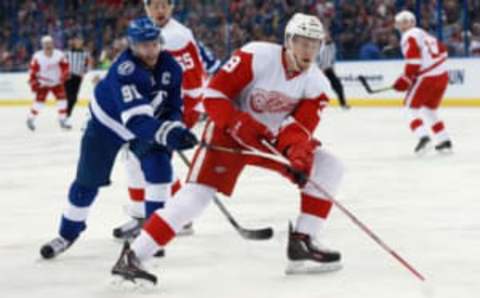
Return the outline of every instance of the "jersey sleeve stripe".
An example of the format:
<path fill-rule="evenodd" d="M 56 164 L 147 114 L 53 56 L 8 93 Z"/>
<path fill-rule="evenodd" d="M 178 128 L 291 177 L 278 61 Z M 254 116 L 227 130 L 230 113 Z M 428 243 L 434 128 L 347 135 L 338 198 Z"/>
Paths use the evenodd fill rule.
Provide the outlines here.
<path fill-rule="evenodd" d="M 406 59 L 406 63 L 409 64 L 421 64 L 421 59 Z"/>
<path fill-rule="evenodd" d="M 153 110 L 151 106 L 146 104 L 136 106 L 126 110 L 121 113 L 121 117 L 122 121 L 125 125 L 127 124 L 129 120 L 135 116 L 144 115 L 148 116 L 153 117 Z"/>
<path fill-rule="evenodd" d="M 206 88 L 204 91 L 204 98 L 212 98 L 225 99 L 229 99 L 228 96 L 221 92 L 217 90 L 210 88 Z"/>
<path fill-rule="evenodd" d="M 97 102 L 95 98 L 92 98 L 90 105 L 90 109 L 94 117 L 102 124 L 110 129 L 115 133 L 121 138 L 126 141 L 128 141 L 135 138 L 132 132 L 131 132 L 126 128 L 119 122 L 110 117 L 106 112 L 104 112 Z"/>
<path fill-rule="evenodd" d="M 194 98 L 198 98 L 198 97 L 202 96 L 202 94 L 204 90 L 204 88 L 196 88 L 194 89 L 183 89 L 182 91 L 184 95 Z"/>

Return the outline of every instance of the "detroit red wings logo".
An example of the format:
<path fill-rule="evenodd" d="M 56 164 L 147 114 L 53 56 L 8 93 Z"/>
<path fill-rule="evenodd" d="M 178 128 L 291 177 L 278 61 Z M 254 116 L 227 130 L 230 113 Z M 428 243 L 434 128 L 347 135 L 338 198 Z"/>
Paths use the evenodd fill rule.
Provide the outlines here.
<path fill-rule="evenodd" d="M 291 112 L 294 108 L 297 102 L 285 94 L 275 91 L 269 91 L 261 89 L 254 89 L 249 98 L 249 103 L 252 110 L 257 113 L 272 113 Z"/>

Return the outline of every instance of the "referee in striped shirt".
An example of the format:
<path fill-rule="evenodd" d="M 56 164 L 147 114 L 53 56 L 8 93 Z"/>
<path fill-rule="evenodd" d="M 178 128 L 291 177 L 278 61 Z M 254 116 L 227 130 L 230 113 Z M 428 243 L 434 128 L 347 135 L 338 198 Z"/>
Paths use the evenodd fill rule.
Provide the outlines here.
<path fill-rule="evenodd" d="M 84 74 L 90 70 L 91 70 L 93 62 L 89 53 L 84 46 L 83 39 L 79 36 L 74 36 L 69 42 L 70 47 L 65 53 L 69 63 L 69 68 L 70 74 L 69 78 L 65 83 L 65 88 L 67 95 L 67 116 L 69 119 L 71 115 L 78 98 L 78 95 Z"/>
<path fill-rule="evenodd" d="M 334 65 L 336 53 L 336 49 L 335 44 L 329 36 L 327 36 L 320 49 L 319 53 L 317 57 L 317 63 L 319 67 L 324 73 L 329 80 L 332 87 L 337 95 L 341 108 L 348 109 L 351 107 L 347 104 L 344 93 L 344 89 L 340 79 L 337 76 L 334 70 Z"/>

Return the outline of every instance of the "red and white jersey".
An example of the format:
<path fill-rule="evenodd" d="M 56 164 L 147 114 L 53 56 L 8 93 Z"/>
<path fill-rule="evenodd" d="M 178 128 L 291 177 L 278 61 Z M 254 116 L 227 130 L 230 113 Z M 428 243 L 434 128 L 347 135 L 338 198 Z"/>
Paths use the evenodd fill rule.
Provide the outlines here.
<path fill-rule="evenodd" d="M 34 55 L 31 61 L 30 66 L 30 79 L 31 81 L 35 80 L 39 82 L 40 86 L 49 87 L 58 86 L 56 85 L 62 84 L 68 73 L 68 62 L 63 52 L 54 48 L 52 56 L 47 56 L 43 50 L 37 51 Z"/>
<path fill-rule="evenodd" d="M 408 77 L 416 76 L 414 77 L 425 76 L 435 76 L 443 73 L 446 71 L 444 62 L 447 60 L 448 54 L 446 47 L 434 37 L 426 32 L 425 30 L 416 27 L 409 30 L 402 35 L 401 44 L 403 56 L 406 58 L 406 67 L 405 72 Z"/>
<path fill-rule="evenodd" d="M 165 49 L 174 56 L 174 57 L 181 66 L 183 71 L 183 75 L 182 90 L 183 94 L 192 98 L 199 98 L 201 95 L 203 85 L 206 78 L 206 72 L 203 65 L 198 47 L 197 46 L 192 31 L 181 23 L 172 18 L 171 17 L 167 24 L 162 28 L 162 34 L 165 40 Z"/>
<path fill-rule="evenodd" d="M 323 74 L 315 63 L 306 71 L 289 75 L 286 68 L 285 49 L 280 45 L 264 42 L 251 42 L 235 52 L 232 57 L 212 79 L 204 93 L 204 98 L 223 98 L 231 100 L 236 108 L 251 115 L 258 121 L 267 126 L 274 135 L 278 133 L 281 127 L 294 112 L 298 112 L 300 102 L 305 107 L 299 115 L 294 115 L 295 119 L 305 125 L 312 132 L 320 119 L 318 113 L 329 103 L 326 95 L 329 85 Z M 317 118 L 313 122 L 310 118 Z"/>

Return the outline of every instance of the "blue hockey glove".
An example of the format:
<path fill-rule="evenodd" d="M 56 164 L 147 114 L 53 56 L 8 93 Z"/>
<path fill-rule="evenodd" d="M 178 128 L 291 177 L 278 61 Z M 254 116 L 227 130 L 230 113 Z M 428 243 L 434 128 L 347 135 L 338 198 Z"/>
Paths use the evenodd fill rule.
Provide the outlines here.
<path fill-rule="evenodd" d="M 196 136 L 187 129 L 182 122 L 178 121 L 165 121 L 158 130 L 155 138 L 157 142 L 161 145 L 166 147 L 171 150 L 186 150 L 195 147 L 198 143 Z"/>

